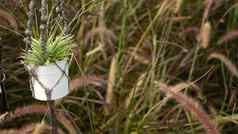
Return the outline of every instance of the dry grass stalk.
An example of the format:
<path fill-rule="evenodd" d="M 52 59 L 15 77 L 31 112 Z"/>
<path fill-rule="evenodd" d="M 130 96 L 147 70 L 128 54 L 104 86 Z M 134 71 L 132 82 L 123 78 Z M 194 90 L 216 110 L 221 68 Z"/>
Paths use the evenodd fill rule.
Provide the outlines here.
<path fill-rule="evenodd" d="M 106 99 L 106 103 L 110 105 L 111 107 L 111 109 L 108 108 L 110 107 L 105 107 L 106 114 L 109 114 L 111 110 L 112 112 L 113 108 L 113 107 L 117 106 L 114 104 L 116 104 L 115 99 L 114 88 L 116 80 L 117 70 L 117 60 L 116 56 L 114 56 L 111 63 L 110 68 L 108 79 L 107 88 Z"/>
<path fill-rule="evenodd" d="M 211 26 L 210 22 L 206 22 L 202 25 L 199 36 L 199 40 L 201 48 L 204 48 L 205 49 L 209 47 L 209 45 L 211 37 Z"/>
<path fill-rule="evenodd" d="M 207 133 L 208 134 L 220 134 L 220 133 L 215 124 L 211 122 L 210 118 L 209 117 L 203 110 L 201 107 L 196 101 L 189 97 L 179 92 L 177 92 L 173 91 L 170 87 L 163 83 L 159 83 L 160 90 L 165 93 L 168 94 L 172 95 L 172 98 L 176 100 L 178 103 L 182 105 L 184 109 L 191 112 L 201 123 Z"/>
<path fill-rule="evenodd" d="M 128 97 L 127 98 L 125 104 L 125 108 L 128 108 L 131 103 L 132 102 L 133 98 L 137 96 L 137 93 L 138 95 L 141 90 L 141 87 L 144 82 L 144 81 L 146 77 L 146 73 L 143 73 L 138 79 L 136 83 L 136 86 L 133 88 L 131 90 Z"/>
<path fill-rule="evenodd" d="M 50 130 L 49 126 L 44 123 L 46 122 L 42 122 L 40 123 L 35 125 L 35 127 L 32 133 L 33 134 L 43 134 L 46 130 Z"/>
<path fill-rule="evenodd" d="M 225 64 L 228 69 L 231 73 L 237 77 L 238 77 L 238 71 L 236 67 L 227 57 L 222 54 L 214 52 L 215 53 L 211 53 L 209 56 L 209 59 L 214 59 L 212 58 L 218 59 Z"/>

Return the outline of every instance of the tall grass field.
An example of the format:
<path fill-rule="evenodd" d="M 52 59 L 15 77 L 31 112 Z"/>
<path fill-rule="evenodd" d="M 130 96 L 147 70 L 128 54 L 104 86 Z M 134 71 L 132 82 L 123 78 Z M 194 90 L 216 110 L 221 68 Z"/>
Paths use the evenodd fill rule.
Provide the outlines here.
<path fill-rule="evenodd" d="M 0 83 L 4 85 L 5 92 L 0 94 L 0 134 L 238 134 L 238 0 L 232 0 L 64 0 L 47 0 L 47 20 L 49 40 L 53 45 L 56 34 L 63 30 L 67 24 L 70 35 L 69 39 L 65 38 L 64 48 L 51 46 L 54 53 L 58 52 L 59 60 L 70 54 L 69 83 L 70 92 L 66 97 L 49 102 L 39 101 L 33 98 L 29 81 L 31 77 L 24 64 L 22 55 L 27 53 L 28 47 L 24 41 L 29 20 L 30 2 L 35 1 L 35 7 L 32 11 L 33 18 L 32 23 L 33 47 L 39 48 L 42 28 L 41 5 L 42 0 L 0 0 L 0 73 L 5 73 L 5 80 Z M 29 63 L 33 62 L 39 65 L 48 63 L 43 57 L 37 55 L 42 61 L 34 58 L 33 51 L 31 57 L 26 57 Z M 58 28 L 51 37 L 50 33 L 54 27 Z M 66 46 L 67 42 L 70 42 L 71 46 Z M 58 17 L 59 12 L 64 14 Z M 49 114 L 53 110 L 54 115 Z M 58 4 L 62 1 L 63 5 Z"/>

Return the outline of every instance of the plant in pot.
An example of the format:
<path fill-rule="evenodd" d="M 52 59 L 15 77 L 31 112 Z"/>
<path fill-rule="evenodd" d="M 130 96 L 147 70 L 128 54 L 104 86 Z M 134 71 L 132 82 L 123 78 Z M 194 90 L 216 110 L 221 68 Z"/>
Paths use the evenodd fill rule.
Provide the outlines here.
<path fill-rule="evenodd" d="M 58 35 L 54 34 L 50 34 L 46 42 L 45 51 L 42 47 L 40 38 L 32 38 L 32 43 L 30 49 L 24 51 L 22 56 L 24 65 L 25 65 L 31 76 L 30 82 L 32 93 L 34 98 L 45 101 L 48 100 L 55 100 L 61 98 L 65 96 L 69 93 L 68 74 L 69 64 L 69 60 L 72 55 L 72 50 L 71 52 L 73 41 L 73 36 L 69 35 L 62 34 Z"/>

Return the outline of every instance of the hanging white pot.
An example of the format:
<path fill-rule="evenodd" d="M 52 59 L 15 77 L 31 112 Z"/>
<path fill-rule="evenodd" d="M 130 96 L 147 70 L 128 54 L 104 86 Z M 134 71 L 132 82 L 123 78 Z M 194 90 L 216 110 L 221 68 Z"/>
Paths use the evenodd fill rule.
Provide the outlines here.
<path fill-rule="evenodd" d="M 54 100 L 59 99 L 65 96 L 69 93 L 68 71 L 69 67 L 67 60 L 63 60 L 52 64 L 40 66 L 33 68 L 32 66 L 28 66 L 29 70 L 33 70 L 31 75 L 33 75 L 30 81 L 33 98 L 44 101 L 50 100 Z M 50 94 L 47 94 L 47 91 L 49 91 Z"/>

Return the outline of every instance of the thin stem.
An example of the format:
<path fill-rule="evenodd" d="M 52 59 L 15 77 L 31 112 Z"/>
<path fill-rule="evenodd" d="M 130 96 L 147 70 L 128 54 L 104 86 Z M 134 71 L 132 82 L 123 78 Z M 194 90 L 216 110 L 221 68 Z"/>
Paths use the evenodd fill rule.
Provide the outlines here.
<path fill-rule="evenodd" d="M 46 103 L 48 103 L 49 111 L 49 121 L 52 128 L 51 130 L 51 134 L 58 134 L 56 124 L 56 117 L 54 107 L 54 101 L 50 101 L 50 100 Z"/>

